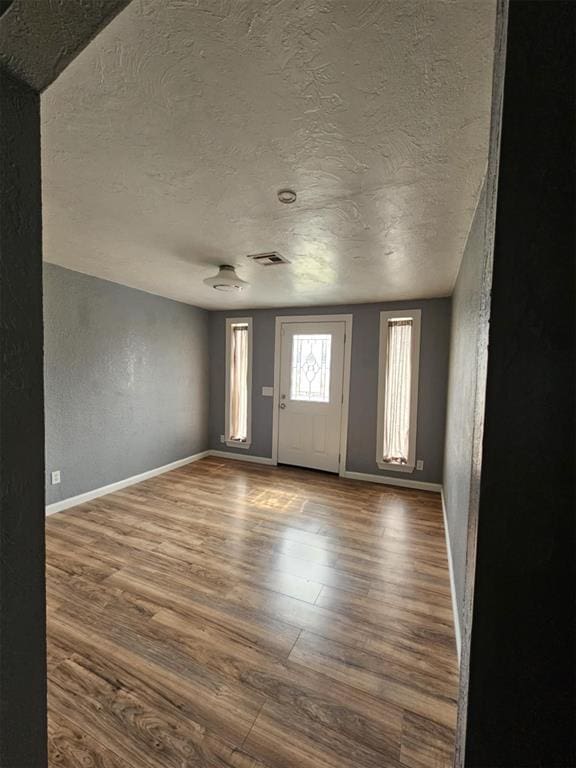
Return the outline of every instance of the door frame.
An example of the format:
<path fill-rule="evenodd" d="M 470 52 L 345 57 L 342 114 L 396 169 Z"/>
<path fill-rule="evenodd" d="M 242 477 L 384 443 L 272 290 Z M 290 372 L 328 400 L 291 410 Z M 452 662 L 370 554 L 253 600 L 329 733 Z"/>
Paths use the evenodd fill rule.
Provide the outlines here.
<path fill-rule="evenodd" d="M 274 376 L 272 450 L 272 463 L 276 466 L 278 462 L 280 372 L 281 362 L 281 334 L 283 325 L 293 323 L 322 322 L 343 322 L 345 326 L 343 371 L 343 395 L 340 425 L 339 467 L 338 474 L 342 477 L 346 469 L 346 458 L 348 431 L 351 361 L 353 314 L 318 314 L 316 315 L 302 315 L 276 316 L 275 321 Z"/>

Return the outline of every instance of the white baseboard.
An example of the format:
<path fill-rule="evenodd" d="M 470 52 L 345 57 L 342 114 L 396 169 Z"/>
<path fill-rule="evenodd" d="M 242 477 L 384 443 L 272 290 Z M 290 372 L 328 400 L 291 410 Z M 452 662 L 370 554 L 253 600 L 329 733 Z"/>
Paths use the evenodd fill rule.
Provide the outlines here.
<path fill-rule="evenodd" d="M 125 479 L 63 500 L 46 506 L 46 515 L 50 515 L 94 499 L 114 492 L 138 483 L 155 476 L 178 468 L 206 457 L 210 455 L 211 451 L 203 451 L 188 457 Z"/>
<path fill-rule="evenodd" d="M 274 465 L 275 463 L 272 458 L 252 455 L 241 454 L 217 450 L 208 450 L 207 455 L 214 457 L 231 459 L 268 465 Z"/>
<path fill-rule="evenodd" d="M 378 483 L 401 487 L 437 492 L 440 493 L 442 488 L 441 484 L 413 480 L 409 479 L 392 477 L 380 475 L 344 470 L 340 476 L 345 478 L 368 482 Z"/>
<path fill-rule="evenodd" d="M 461 632 L 459 615 L 456 596 L 456 592 L 453 565 L 450 536 L 445 502 L 443 488 L 441 494 L 447 552 L 449 571 L 451 592 L 452 606 L 458 661 L 460 664 L 461 654 Z"/>

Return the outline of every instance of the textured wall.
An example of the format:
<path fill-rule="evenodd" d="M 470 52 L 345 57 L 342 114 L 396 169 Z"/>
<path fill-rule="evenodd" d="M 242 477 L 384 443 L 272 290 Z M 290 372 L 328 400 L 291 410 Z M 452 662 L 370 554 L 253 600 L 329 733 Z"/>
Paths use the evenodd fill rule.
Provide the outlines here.
<path fill-rule="evenodd" d="M 469 679 L 466 768 L 543 768 L 576 766 L 576 688 L 574 656 L 576 622 L 574 420 L 575 368 L 574 232 L 575 186 L 574 168 L 575 60 L 574 34 L 576 7 L 572 2 L 510 2 L 495 238 L 487 380 Z"/>
<path fill-rule="evenodd" d="M 450 320 L 450 299 L 313 308 L 244 311 L 237 314 L 253 317 L 254 347 L 253 359 L 252 446 L 247 452 L 258 456 L 272 456 L 272 398 L 262 396 L 261 387 L 274 384 L 275 317 L 279 315 L 320 314 L 353 314 L 353 331 L 347 465 L 348 470 L 400 477 L 399 473 L 380 471 L 376 464 L 377 404 L 379 333 L 379 312 L 385 309 L 418 308 L 422 309 L 422 323 L 417 447 L 417 457 L 425 462 L 424 471 L 416 471 L 408 477 L 421 481 L 442 482 L 442 475 Z M 220 443 L 220 436 L 224 431 L 225 373 L 225 318 L 234 316 L 234 312 L 212 312 L 210 316 L 211 380 L 210 448 L 234 451 Z"/>
<path fill-rule="evenodd" d="M 188 456 L 207 448 L 208 406 L 208 319 L 205 311 L 58 267 L 44 264 L 46 438 L 47 502 L 51 503 L 131 476 Z M 56 468 L 62 471 L 62 484 L 55 486 L 49 485 L 49 473 Z"/>
<path fill-rule="evenodd" d="M 44 532 L 42 354 L 42 278 L 40 182 L 40 101 L 36 93 L 8 76 L 0 70 L 0 478 L 0 765 L 7 768 L 43 768 L 46 764 L 46 726 Z"/>
<path fill-rule="evenodd" d="M 127 4 L 130 0 L 90 0 L 82 2 L 77 0 L 13 0 L 0 21 L 0 63 L 7 71 L 23 80 L 38 92 L 44 90 L 80 52 L 104 26 L 110 22 Z"/>
<path fill-rule="evenodd" d="M 468 517 L 471 483 L 473 435 L 474 431 L 478 357 L 478 348 L 483 282 L 486 201 L 483 189 L 466 246 L 452 299 L 452 310 L 448 399 L 444 464 L 444 496 L 449 529 L 458 609 L 458 617 L 462 628 L 468 528 Z"/>

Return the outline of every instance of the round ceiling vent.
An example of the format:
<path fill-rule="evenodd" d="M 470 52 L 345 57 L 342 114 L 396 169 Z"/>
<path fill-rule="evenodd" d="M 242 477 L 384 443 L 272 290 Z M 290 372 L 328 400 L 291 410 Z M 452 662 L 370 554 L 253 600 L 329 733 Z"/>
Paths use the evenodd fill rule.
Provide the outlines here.
<path fill-rule="evenodd" d="M 204 279 L 203 283 L 216 290 L 227 292 L 241 291 L 250 284 L 238 277 L 234 267 L 229 265 L 220 265 L 218 274 L 212 277 Z"/>
<path fill-rule="evenodd" d="M 297 198 L 297 195 L 295 191 L 290 189 L 283 189 L 278 191 L 277 196 L 280 203 L 287 204 L 291 204 L 295 202 Z"/>

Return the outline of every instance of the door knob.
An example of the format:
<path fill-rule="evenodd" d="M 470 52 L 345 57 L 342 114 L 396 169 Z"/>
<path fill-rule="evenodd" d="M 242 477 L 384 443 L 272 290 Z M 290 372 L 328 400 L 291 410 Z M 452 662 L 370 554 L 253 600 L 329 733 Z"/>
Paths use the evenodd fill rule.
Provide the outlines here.
<path fill-rule="evenodd" d="M 282 402 L 281 402 L 279 407 L 282 409 L 285 409 L 286 407 L 286 403 Z"/>

